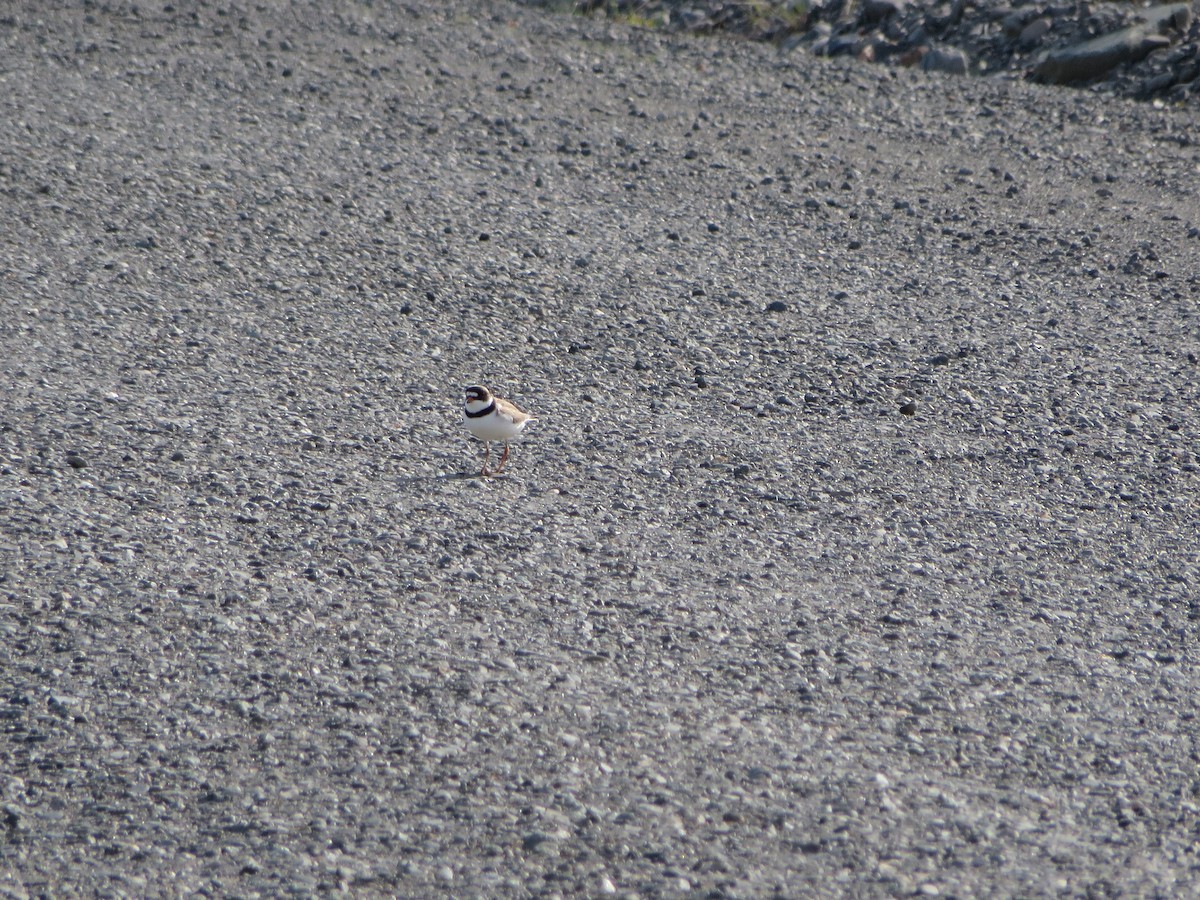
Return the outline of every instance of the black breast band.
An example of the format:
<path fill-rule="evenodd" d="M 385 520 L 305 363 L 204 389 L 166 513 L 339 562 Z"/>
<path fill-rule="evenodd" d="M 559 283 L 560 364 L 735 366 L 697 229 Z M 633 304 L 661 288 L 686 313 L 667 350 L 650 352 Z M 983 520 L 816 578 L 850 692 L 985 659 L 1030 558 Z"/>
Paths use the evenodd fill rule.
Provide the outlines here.
<path fill-rule="evenodd" d="M 495 402 L 493 399 L 486 407 L 476 412 L 472 412 L 469 410 L 465 410 L 466 417 L 471 418 L 478 418 L 486 416 L 493 412 L 496 408 Z"/>

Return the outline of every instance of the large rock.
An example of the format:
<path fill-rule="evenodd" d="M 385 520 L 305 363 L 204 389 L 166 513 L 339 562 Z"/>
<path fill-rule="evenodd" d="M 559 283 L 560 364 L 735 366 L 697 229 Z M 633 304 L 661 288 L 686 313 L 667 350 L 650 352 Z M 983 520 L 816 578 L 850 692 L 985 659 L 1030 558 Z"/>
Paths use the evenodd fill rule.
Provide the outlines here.
<path fill-rule="evenodd" d="M 865 23 L 881 22 L 899 14 L 905 8 L 905 0 L 863 0 L 861 8 L 861 20 Z"/>
<path fill-rule="evenodd" d="M 925 71 L 939 71 L 962 75 L 966 74 L 968 70 L 968 57 L 963 51 L 953 48 L 931 47 L 921 60 L 921 68 Z"/>
<path fill-rule="evenodd" d="M 1153 51 L 1170 45 L 1171 41 L 1163 32 L 1173 29 L 1184 30 L 1191 21 L 1191 9 L 1186 2 L 1149 8 L 1142 16 L 1143 21 L 1096 38 L 1049 53 L 1034 69 L 1034 75 L 1048 82 L 1059 84 L 1096 78 L 1123 63 L 1140 61 Z"/>
<path fill-rule="evenodd" d="M 1049 18 L 1044 16 L 1033 19 L 1019 33 L 1017 40 L 1018 45 L 1024 49 L 1034 48 L 1051 29 L 1052 23 Z"/>
<path fill-rule="evenodd" d="M 1183 33 L 1191 23 L 1192 17 L 1192 11 L 1190 2 L 1168 4 L 1149 8 L 1140 16 L 1147 27 L 1161 33 L 1172 30 Z"/>

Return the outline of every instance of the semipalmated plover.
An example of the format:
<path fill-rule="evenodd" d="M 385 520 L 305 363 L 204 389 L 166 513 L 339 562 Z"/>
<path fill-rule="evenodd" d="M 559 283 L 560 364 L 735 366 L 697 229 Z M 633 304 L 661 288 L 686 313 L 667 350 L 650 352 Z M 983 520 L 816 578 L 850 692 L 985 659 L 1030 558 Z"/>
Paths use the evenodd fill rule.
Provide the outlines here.
<path fill-rule="evenodd" d="M 509 440 L 518 435 L 528 423 L 537 420 L 511 402 L 496 396 L 483 386 L 470 386 L 465 391 L 464 423 L 473 436 L 485 443 L 485 458 L 480 476 L 500 473 L 509 457 Z M 490 441 L 504 441 L 504 450 L 498 466 L 489 473 Z"/>

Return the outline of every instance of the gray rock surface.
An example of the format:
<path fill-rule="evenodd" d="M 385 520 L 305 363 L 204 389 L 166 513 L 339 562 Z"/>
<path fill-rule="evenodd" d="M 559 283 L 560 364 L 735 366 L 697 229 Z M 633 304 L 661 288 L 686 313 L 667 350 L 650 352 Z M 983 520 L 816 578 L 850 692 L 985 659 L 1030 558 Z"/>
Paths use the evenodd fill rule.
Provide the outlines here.
<path fill-rule="evenodd" d="M 1139 62 L 1152 52 L 1170 47 L 1170 40 L 1167 36 L 1153 32 L 1143 24 L 1129 26 L 1093 39 L 1049 53 L 1034 69 L 1034 74 L 1048 82 L 1060 84 L 1096 78 L 1122 63 Z"/>
<path fill-rule="evenodd" d="M 963 52 L 955 49 L 945 49 L 937 47 L 932 47 L 921 57 L 921 68 L 926 71 L 946 72 L 957 75 L 965 75 L 968 68 L 968 60 Z"/>
<path fill-rule="evenodd" d="M 1023 83 L 942 77 L 704 37 L 691 39 L 497 3 L 409 0 L 319 12 L 306 5 L 14 5 L 0 19 L 2 250 L 0 465 L 0 889 L 9 896 L 148 895 L 653 896 L 1182 896 L 1197 884 L 1197 721 L 1200 212 L 1195 114 Z M 484 381 L 536 413 L 505 478 L 471 479 L 479 454 L 458 423 L 461 387 Z"/>
<path fill-rule="evenodd" d="M 1038 46 L 1046 35 L 1053 28 L 1053 22 L 1049 17 L 1042 16 L 1033 19 L 1021 28 L 1017 35 L 1018 46 L 1022 49 L 1028 50 Z"/>
<path fill-rule="evenodd" d="M 1190 2 L 1146 6 L 1124 3 L 1008 4 L 1000 0 L 955 0 L 950 4 L 934 0 L 849 2 L 845 0 L 756 0 L 752 3 L 730 3 L 725 0 L 579 0 L 574 8 L 653 28 L 689 32 L 729 32 L 774 43 L 785 53 L 802 47 L 819 56 L 852 55 L 861 60 L 900 66 L 922 65 L 939 71 L 1010 78 L 1034 77 L 1052 83 L 1069 84 L 1104 93 L 1180 104 L 1194 102 L 1200 97 L 1200 31 Z M 563 0 L 523 0 L 533 6 L 564 8 Z"/>

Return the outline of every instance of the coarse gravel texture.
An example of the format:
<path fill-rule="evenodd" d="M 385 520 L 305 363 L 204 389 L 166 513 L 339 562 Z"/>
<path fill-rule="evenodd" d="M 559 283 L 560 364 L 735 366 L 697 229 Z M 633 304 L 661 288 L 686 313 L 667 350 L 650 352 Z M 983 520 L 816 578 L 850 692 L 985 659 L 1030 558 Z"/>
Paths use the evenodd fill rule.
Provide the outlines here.
<path fill-rule="evenodd" d="M 1103 99 L 1084 92 L 814 58 L 744 41 L 670 35 L 496 2 L 412 0 L 316 7 L 260 3 L 11 5 L 0 19 L 0 379 L 0 895 L 437 896 L 1188 896 L 1200 885 L 1200 674 L 1200 209 L 1196 111 Z M 475 479 L 482 452 L 460 426 L 461 388 L 482 381 L 535 413 L 504 478 Z"/>

